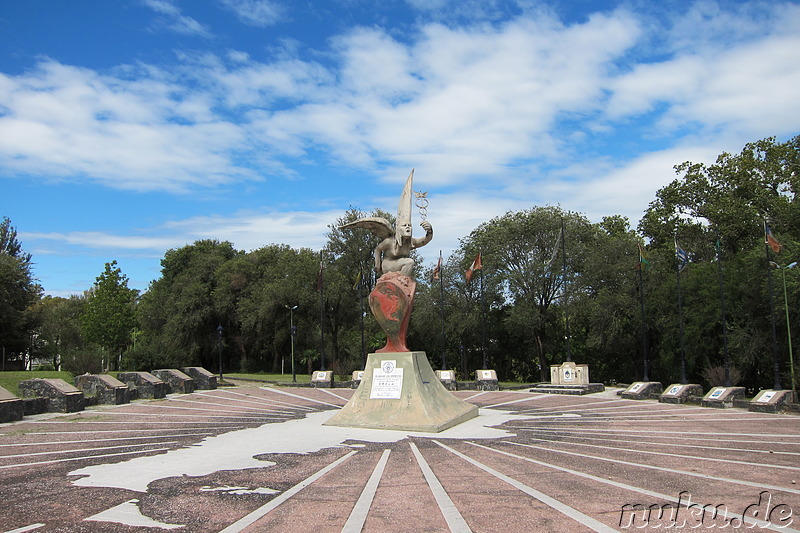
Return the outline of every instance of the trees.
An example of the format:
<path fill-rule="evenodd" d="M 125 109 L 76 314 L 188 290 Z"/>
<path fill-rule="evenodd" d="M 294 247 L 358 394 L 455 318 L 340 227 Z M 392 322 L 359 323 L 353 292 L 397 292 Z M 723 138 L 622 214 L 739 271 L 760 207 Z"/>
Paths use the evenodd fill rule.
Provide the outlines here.
<path fill-rule="evenodd" d="M 88 292 L 85 305 L 80 316 L 82 333 L 86 342 L 96 344 L 108 352 L 110 367 L 114 367 L 125 349 L 131 342 L 133 330 L 136 324 L 135 317 L 135 307 L 138 291 L 128 288 L 128 278 L 123 275 L 115 260 L 105 264 L 104 272 L 98 276 L 94 285 Z"/>
<path fill-rule="evenodd" d="M 782 144 L 771 138 L 747 144 L 740 154 L 722 153 L 711 166 L 686 162 L 675 167 L 680 177 L 658 191 L 640 224 L 640 231 L 650 239 L 650 249 L 669 267 L 654 269 L 655 287 L 669 288 L 674 278 L 673 242 L 676 237 L 685 249 L 694 253 L 697 264 L 687 270 L 684 283 L 687 356 L 693 361 L 695 377 L 702 373 L 702 367 L 722 365 L 724 354 L 717 265 L 708 263 L 716 260 L 716 243 L 719 238 L 724 277 L 723 294 L 727 303 L 726 324 L 729 355 L 733 364 L 743 371 L 746 386 L 753 388 L 771 386 L 773 372 L 768 262 L 773 259 L 783 266 L 798 259 L 800 208 L 797 196 L 800 185 L 800 135 Z M 664 361 L 674 361 L 675 344 L 669 340 L 678 338 L 674 309 L 666 294 L 653 300 L 660 337 L 653 347 L 656 357 Z M 785 248 L 777 258 L 764 248 L 764 225 L 766 221 Z M 800 289 L 794 276 L 787 276 L 790 298 L 796 297 Z M 779 353 L 786 354 L 785 328 L 778 328 Z M 792 309 L 793 320 L 797 320 L 797 313 Z M 785 369 L 785 356 L 780 366 Z M 670 296 L 674 299 L 674 284 Z"/>
<path fill-rule="evenodd" d="M 24 252 L 17 236 L 17 230 L 5 216 L 0 223 L 0 350 L 5 354 L 20 354 L 28 348 L 30 334 L 35 327 L 34 317 L 28 312 L 28 308 L 40 298 L 42 291 L 32 274 L 31 255 Z M 5 368 L 5 358 L 2 364 Z"/>

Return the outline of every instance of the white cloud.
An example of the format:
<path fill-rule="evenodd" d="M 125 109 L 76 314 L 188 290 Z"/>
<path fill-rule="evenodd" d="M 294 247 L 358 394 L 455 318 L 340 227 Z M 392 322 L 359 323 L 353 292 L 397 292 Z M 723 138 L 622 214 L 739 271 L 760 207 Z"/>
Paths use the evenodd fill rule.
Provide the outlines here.
<path fill-rule="evenodd" d="M 252 26 L 263 27 L 272 26 L 285 18 L 285 8 L 276 2 L 268 0 L 219 0 L 222 5 L 233 12 L 244 23 Z"/>
<path fill-rule="evenodd" d="M 158 24 L 180 34 L 191 35 L 206 37 L 210 37 L 210 32 L 208 28 L 193 18 L 182 14 L 180 10 L 171 0 L 142 0 L 142 3 L 162 16 L 158 20 Z"/>

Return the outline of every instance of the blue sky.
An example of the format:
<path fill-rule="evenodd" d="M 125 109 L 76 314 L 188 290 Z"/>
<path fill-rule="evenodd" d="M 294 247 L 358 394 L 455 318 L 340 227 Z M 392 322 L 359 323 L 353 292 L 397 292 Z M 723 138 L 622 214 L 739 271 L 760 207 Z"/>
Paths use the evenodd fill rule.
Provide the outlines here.
<path fill-rule="evenodd" d="M 435 240 L 421 251 L 427 263 L 452 252 L 475 226 L 507 211 L 557 204 L 598 221 L 605 215 L 625 214 L 635 226 L 657 190 L 675 177 L 673 166 L 687 160 L 710 163 L 722 152 L 739 152 L 745 143 L 773 135 L 782 141 L 800 133 L 800 3 L 796 2 L 455 0 L 201 0 L 4 0 L 0 7 L 0 215 L 11 218 L 25 250 L 33 254 L 34 273 L 48 294 L 64 296 L 89 289 L 107 261 L 117 260 L 132 287 L 143 290 L 158 276 L 164 252 L 205 238 L 227 240 L 244 251 L 275 243 L 320 249 L 328 228 L 349 206 L 394 211 L 406 175 L 415 167 L 415 189 L 428 191 Z"/>

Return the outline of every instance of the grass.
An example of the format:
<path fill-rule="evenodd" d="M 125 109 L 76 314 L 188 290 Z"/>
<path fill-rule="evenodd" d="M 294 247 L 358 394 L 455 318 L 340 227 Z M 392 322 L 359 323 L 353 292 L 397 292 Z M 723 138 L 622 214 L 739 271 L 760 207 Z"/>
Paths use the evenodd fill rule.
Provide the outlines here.
<path fill-rule="evenodd" d="M 4 371 L 0 373 L 0 386 L 15 395 L 20 396 L 18 386 L 20 381 L 36 378 L 58 378 L 62 379 L 68 383 L 73 385 L 73 376 L 69 372 L 61 371 Z"/>
<path fill-rule="evenodd" d="M 238 379 L 246 379 L 270 382 L 284 382 L 288 383 L 292 382 L 292 374 L 290 373 L 281 374 L 263 373 L 223 373 L 223 378 Z M 310 375 L 303 373 L 297 373 L 297 382 L 310 382 Z M 340 379 L 338 375 L 336 379 Z"/>

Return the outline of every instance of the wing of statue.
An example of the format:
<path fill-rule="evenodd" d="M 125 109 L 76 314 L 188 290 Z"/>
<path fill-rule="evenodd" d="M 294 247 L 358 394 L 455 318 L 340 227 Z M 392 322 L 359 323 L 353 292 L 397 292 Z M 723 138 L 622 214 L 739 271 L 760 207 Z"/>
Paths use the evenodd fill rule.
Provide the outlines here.
<path fill-rule="evenodd" d="M 395 231 L 389 221 L 382 217 L 365 217 L 340 227 L 341 229 L 364 228 L 368 230 L 381 239 L 385 239 L 394 236 Z"/>

